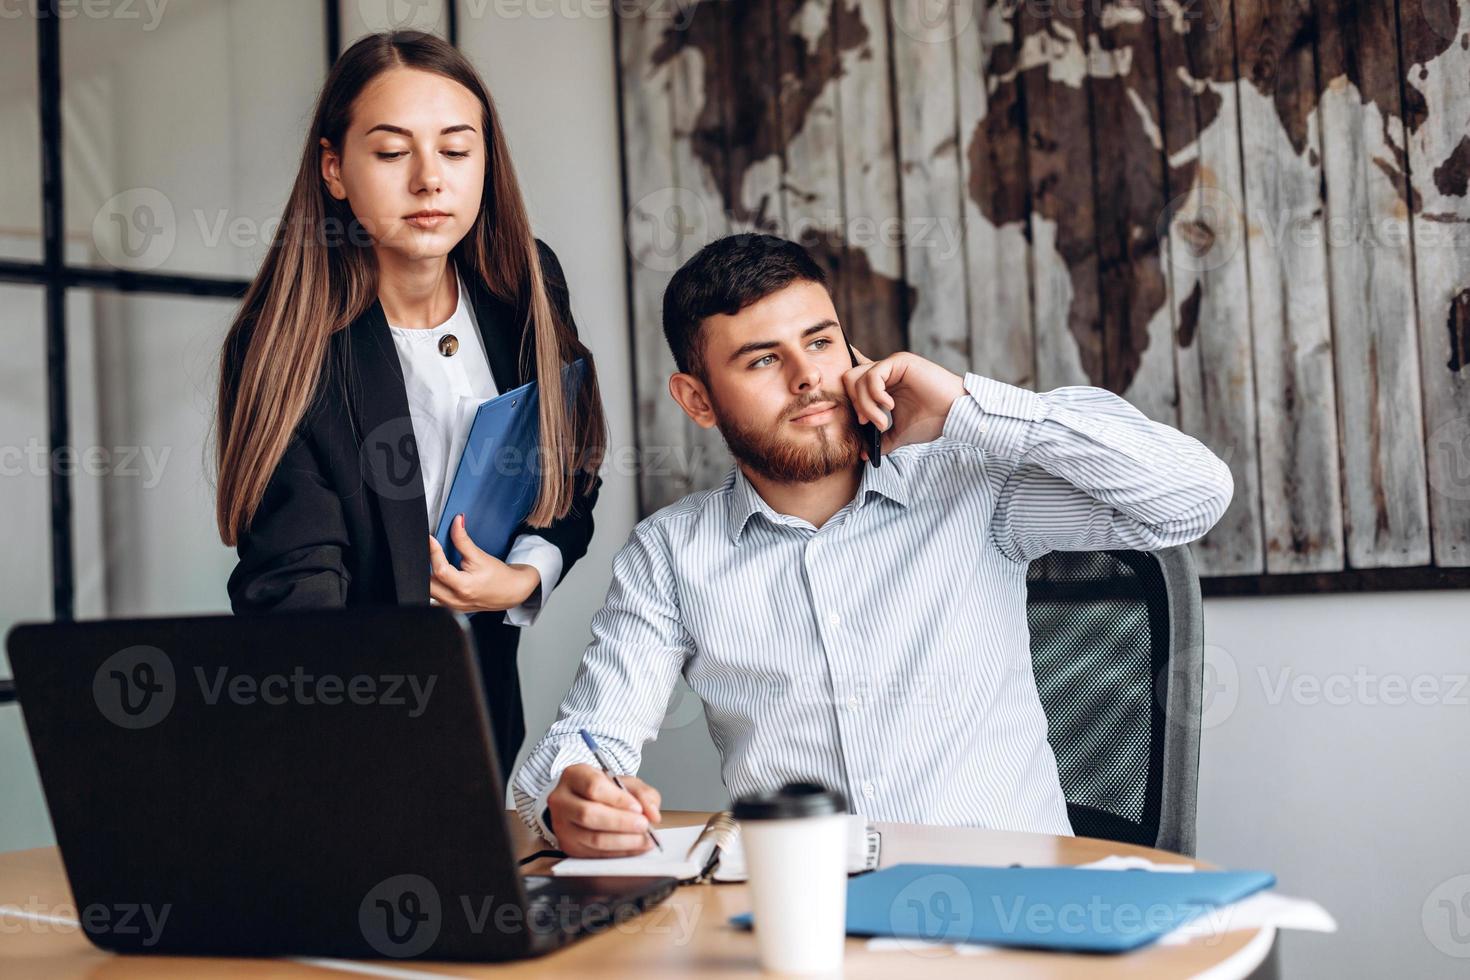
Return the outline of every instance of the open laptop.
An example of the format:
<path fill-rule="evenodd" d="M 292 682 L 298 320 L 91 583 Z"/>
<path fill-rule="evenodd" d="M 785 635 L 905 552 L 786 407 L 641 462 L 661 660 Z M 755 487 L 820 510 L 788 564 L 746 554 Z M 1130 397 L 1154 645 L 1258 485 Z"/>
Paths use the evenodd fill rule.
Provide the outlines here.
<path fill-rule="evenodd" d="M 674 878 L 559 878 L 521 874 L 509 834 L 505 799 L 467 619 L 438 607 L 385 608 L 354 611 L 20 625 L 7 638 L 14 679 L 79 917 L 89 939 L 103 949 L 127 953 L 257 956 L 294 955 L 489 961 L 540 955 L 590 932 L 637 929 L 629 920 L 672 893 Z"/>

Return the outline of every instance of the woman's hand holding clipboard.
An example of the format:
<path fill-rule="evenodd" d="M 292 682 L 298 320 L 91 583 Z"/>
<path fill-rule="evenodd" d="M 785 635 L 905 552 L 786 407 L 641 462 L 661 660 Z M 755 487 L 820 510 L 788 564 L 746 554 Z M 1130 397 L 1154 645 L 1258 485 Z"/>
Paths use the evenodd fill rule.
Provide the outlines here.
<path fill-rule="evenodd" d="M 528 564 L 508 564 L 479 548 L 471 539 L 466 529 L 463 515 L 456 515 L 451 524 L 451 538 L 458 552 L 459 568 L 450 562 L 436 537 L 429 535 L 430 601 L 466 613 L 507 610 L 525 603 L 541 585 L 539 570 Z"/>

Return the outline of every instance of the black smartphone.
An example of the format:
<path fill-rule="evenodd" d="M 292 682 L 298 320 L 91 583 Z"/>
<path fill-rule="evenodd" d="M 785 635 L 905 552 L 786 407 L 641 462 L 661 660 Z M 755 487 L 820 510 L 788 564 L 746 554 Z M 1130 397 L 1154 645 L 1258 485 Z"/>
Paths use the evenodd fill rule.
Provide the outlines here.
<path fill-rule="evenodd" d="M 860 423 L 860 435 L 867 453 L 868 461 L 872 467 L 877 468 L 881 466 L 881 434 L 873 422 Z M 844 331 L 844 338 L 853 367 L 857 367 L 859 363 L 851 342 L 847 338 Z"/>

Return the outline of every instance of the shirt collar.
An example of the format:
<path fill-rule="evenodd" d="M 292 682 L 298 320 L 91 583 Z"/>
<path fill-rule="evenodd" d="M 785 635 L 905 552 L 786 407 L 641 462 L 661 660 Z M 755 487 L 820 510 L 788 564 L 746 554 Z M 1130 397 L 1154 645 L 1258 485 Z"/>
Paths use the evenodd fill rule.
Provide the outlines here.
<path fill-rule="evenodd" d="M 727 501 L 728 513 L 728 528 L 732 543 L 739 544 L 744 529 L 750 518 L 757 513 L 764 513 L 774 521 L 778 516 L 764 501 L 744 473 L 737 463 L 731 475 L 732 485 Z"/>
<path fill-rule="evenodd" d="M 727 503 L 729 533 L 732 543 L 738 544 L 751 517 L 758 513 L 764 514 L 771 523 L 781 523 L 795 519 L 776 512 L 767 504 L 737 463 L 733 470 L 731 488 Z M 905 507 L 910 503 L 910 495 L 901 466 L 890 457 L 885 457 L 877 469 L 864 462 L 860 484 L 854 499 L 858 508 L 865 506 L 874 493 L 883 496 Z"/>

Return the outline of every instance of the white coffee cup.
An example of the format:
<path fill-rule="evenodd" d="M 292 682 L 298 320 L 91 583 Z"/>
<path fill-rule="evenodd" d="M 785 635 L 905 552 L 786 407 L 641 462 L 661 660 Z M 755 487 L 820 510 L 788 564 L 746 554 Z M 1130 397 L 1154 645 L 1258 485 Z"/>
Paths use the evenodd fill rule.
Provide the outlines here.
<path fill-rule="evenodd" d="M 789 783 L 776 792 L 745 797 L 736 802 L 732 814 L 738 819 L 753 906 L 754 928 L 761 966 L 770 971 L 806 974 L 837 973 L 842 967 L 845 933 L 847 873 L 847 808 L 842 794 L 813 783 Z"/>

